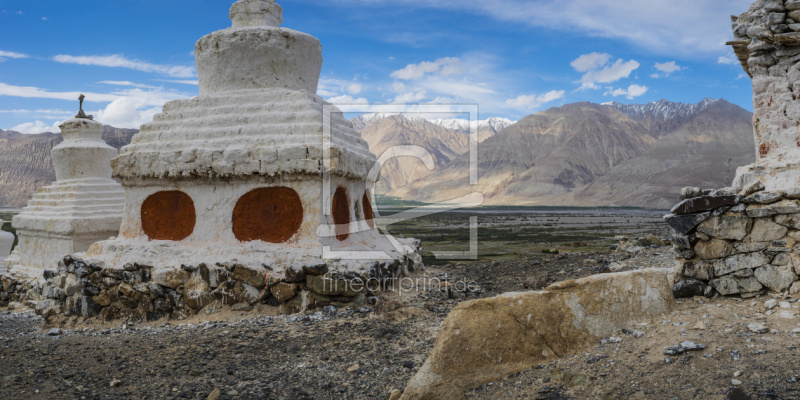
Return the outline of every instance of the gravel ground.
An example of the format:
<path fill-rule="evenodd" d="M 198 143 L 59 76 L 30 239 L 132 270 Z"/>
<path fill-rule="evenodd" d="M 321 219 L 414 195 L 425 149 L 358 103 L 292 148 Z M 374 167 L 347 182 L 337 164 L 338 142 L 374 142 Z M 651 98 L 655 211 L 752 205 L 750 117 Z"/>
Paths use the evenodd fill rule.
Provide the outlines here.
<path fill-rule="evenodd" d="M 668 248 L 642 250 L 635 255 L 575 253 L 505 261 L 468 263 L 429 269 L 413 278 L 446 278 L 452 285 L 450 289 L 413 287 L 384 294 L 375 309 L 326 310 L 300 316 L 267 316 L 255 313 L 221 313 L 181 322 L 108 326 L 83 323 L 52 329 L 30 312 L 0 312 L 0 399 L 57 399 L 207 399 L 385 399 L 392 389 L 401 388 L 422 364 L 432 348 L 441 322 L 453 306 L 462 300 L 524 290 L 528 286 L 585 276 L 601 271 L 610 261 L 613 268 L 668 267 L 674 264 Z M 769 311 L 764 306 L 767 297 L 756 299 L 681 299 L 674 314 L 629 328 L 631 336 L 622 333 L 597 347 L 519 373 L 466 394 L 471 399 L 722 399 L 746 392 L 751 398 L 800 399 L 800 379 L 797 324 L 798 303 L 784 303 Z M 688 340 L 707 346 L 704 350 L 666 356 L 663 349 Z M 754 322 L 764 324 L 771 333 L 755 333 L 747 326 Z M 458 291 L 462 282 L 471 290 Z M 228 321 L 213 321 L 223 317 L 235 318 Z M 743 388 L 742 393 L 732 392 L 735 387 Z"/>

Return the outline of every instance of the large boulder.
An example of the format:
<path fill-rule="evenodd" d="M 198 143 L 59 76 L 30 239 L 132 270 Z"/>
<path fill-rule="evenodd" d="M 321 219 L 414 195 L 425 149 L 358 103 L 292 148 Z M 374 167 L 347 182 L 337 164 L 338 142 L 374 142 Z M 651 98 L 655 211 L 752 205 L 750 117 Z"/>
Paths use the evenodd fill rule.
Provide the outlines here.
<path fill-rule="evenodd" d="M 671 311 L 674 304 L 670 281 L 664 272 L 655 270 L 640 270 L 613 274 L 596 275 L 581 279 L 556 283 L 543 291 L 506 294 L 491 298 L 463 302 L 453 309 L 443 324 L 434 348 L 426 362 L 408 384 L 401 399 L 459 399 L 466 390 L 528 368 L 550 358 L 564 356 L 598 343 L 600 339 L 618 332 L 621 328 Z"/>

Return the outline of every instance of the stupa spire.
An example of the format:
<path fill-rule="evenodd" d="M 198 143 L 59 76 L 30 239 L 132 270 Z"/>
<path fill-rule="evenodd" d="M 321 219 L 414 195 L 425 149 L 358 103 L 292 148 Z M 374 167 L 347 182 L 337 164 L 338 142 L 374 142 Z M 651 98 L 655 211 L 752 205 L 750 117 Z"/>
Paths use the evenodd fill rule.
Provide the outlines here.
<path fill-rule="evenodd" d="M 263 26 L 279 27 L 283 21 L 282 18 L 282 7 L 273 0 L 239 0 L 231 6 L 229 15 L 233 23 L 232 28 L 239 28 Z"/>

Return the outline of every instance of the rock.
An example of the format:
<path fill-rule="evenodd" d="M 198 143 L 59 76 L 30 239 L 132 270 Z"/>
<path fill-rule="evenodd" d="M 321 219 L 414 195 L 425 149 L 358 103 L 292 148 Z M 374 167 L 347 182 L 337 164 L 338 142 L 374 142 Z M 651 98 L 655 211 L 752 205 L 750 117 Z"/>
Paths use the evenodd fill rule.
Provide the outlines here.
<path fill-rule="evenodd" d="M 218 400 L 220 399 L 222 394 L 220 389 L 219 388 L 215 388 L 207 397 L 206 400 Z"/>
<path fill-rule="evenodd" d="M 297 293 L 298 289 L 298 285 L 293 283 L 278 283 L 270 288 L 270 291 L 275 298 L 282 303 L 287 301 L 294 297 Z"/>
<path fill-rule="evenodd" d="M 800 282 L 794 282 L 790 288 L 789 294 L 793 296 L 799 293 L 800 293 Z"/>
<path fill-rule="evenodd" d="M 792 11 L 796 10 L 800 10 L 800 0 L 786 0 L 784 4 L 786 10 Z"/>
<path fill-rule="evenodd" d="M 793 282 L 797 280 L 798 277 L 790 266 L 777 267 L 772 265 L 769 265 L 759 268 L 754 271 L 754 277 L 764 286 L 774 291 L 778 292 L 790 288 Z"/>
<path fill-rule="evenodd" d="M 681 189 L 680 193 L 680 197 L 682 200 L 685 199 L 689 199 L 701 196 L 702 195 L 702 191 L 700 188 L 696 187 L 685 187 Z"/>
<path fill-rule="evenodd" d="M 705 330 L 707 329 L 707 325 L 705 321 L 699 320 L 701 321 L 697 321 L 695 325 L 692 328 L 692 330 Z"/>
<path fill-rule="evenodd" d="M 704 345 L 689 341 L 685 341 L 677 345 L 667 348 L 663 351 L 665 355 L 677 355 L 682 354 L 686 352 L 693 351 L 700 351 L 706 348 Z"/>
<path fill-rule="evenodd" d="M 765 190 L 765 186 L 763 182 L 759 181 L 756 181 L 751 184 L 743 188 L 743 189 L 740 194 L 744 196 L 748 196 L 754 193 Z"/>
<path fill-rule="evenodd" d="M 675 205 L 670 211 L 671 213 L 679 215 L 690 214 L 717 209 L 717 208 L 736 204 L 737 200 L 737 196 L 732 195 L 716 196 L 707 195 L 699 197 L 691 198 L 682 201 Z"/>
<path fill-rule="evenodd" d="M 154 271 L 152 278 L 153 281 L 158 284 L 172 289 L 176 289 L 184 285 L 188 281 L 191 276 L 191 272 L 181 269 L 160 269 Z"/>
<path fill-rule="evenodd" d="M 785 237 L 788 230 L 786 227 L 775 223 L 770 219 L 759 218 L 755 220 L 747 241 L 754 242 L 768 242 L 781 239 Z"/>
<path fill-rule="evenodd" d="M 783 214 L 781 215 L 776 215 L 774 218 L 774 222 L 776 223 L 792 229 L 800 229 L 800 214 Z"/>
<path fill-rule="evenodd" d="M 671 239 L 672 244 L 678 249 L 691 250 L 693 247 L 693 239 L 686 235 L 673 235 Z"/>
<path fill-rule="evenodd" d="M 765 192 L 764 191 L 757 193 L 753 194 L 743 199 L 741 203 L 748 204 L 769 204 L 777 202 L 781 200 L 783 196 L 779 193 L 771 192 Z"/>
<path fill-rule="evenodd" d="M 48 335 L 51 336 L 57 336 L 62 334 L 63 332 L 61 328 L 52 328 L 48 331 Z"/>
<path fill-rule="evenodd" d="M 791 262 L 791 256 L 785 253 L 781 253 L 776 255 L 773 259 L 771 263 L 771 265 L 780 266 L 785 266 L 790 264 Z"/>
<path fill-rule="evenodd" d="M 232 273 L 229 279 L 237 280 L 255 287 L 260 288 L 264 287 L 266 283 L 266 269 L 262 267 L 246 266 L 237 264 L 234 268 Z"/>
<path fill-rule="evenodd" d="M 709 285 L 715 289 L 719 293 L 724 296 L 736 294 L 751 293 L 761 290 L 762 286 L 755 278 L 741 278 L 739 279 L 731 277 L 724 277 L 709 281 Z"/>
<path fill-rule="evenodd" d="M 398 389 L 393 389 L 390 393 L 388 399 L 389 400 L 398 400 L 401 398 L 402 392 Z"/>
<path fill-rule="evenodd" d="M 703 281 L 708 281 L 714 278 L 714 271 L 713 264 L 709 263 L 701 262 L 684 262 L 682 268 L 681 275 L 688 278 L 692 278 L 697 279 Z"/>
<path fill-rule="evenodd" d="M 714 263 L 714 272 L 715 276 L 722 276 L 744 269 L 754 269 L 770 263 L 768 257 L 762 253 L 746 253 L 732 256 Z"/>
<path fill-rule="evenodd" d="M 215 299 L 211 292 L 211 288 L 199 277 L 194 277 L 185 284 L 183 295 L 183 302 L 190 308 L 198 310 L 211 303 Z"/>
<path fill-rule="evenodd" d="M 434 349 L 424 364 L 408 383 L 401 399 L 446 399 L 459 398 L 464 391 L 530 367 L 550 358 L 566 355 L 597 343 L 601 338 L 610 336 L 632 323 L 668 312 L 673 307 L 674 301 L 666 274 L 656 270 L 639 270 L 615 274 L 596 275 L 578 280 L 559 282 L 540 292 L 507 293 L 496 297 L 461 302 L 451 311 L 441 327 Z"/>
<path fill-rule="evenodd" d="M 303 266 L 303 271 L 308 275 L 318 276 L 326 274 L 328 271 L 328 265 L 324 263 L 319 264 Z"/>
<path fill-rule="evenodd" d="M 712 217 L 702 223 L 697 227 L 698 231 L 718 239 L 728 239 L 740 241 L 746 236 L 749 231 L 751 224 L 751 219 L 743 216 L 733 215 L 724 215 Z"/>
<path fill-rule="evenodd" d="M 81 292 L 83 289 L 83 285 L 75 276 L 70 274 L 67 277 L 64 284 L 64 294 L 66 297 L 70 297 Z"/>
<path fill-rule="evenodd" d="M 765 309 L 770 310 L 771 310 L 777 307 L 778 303 L 777 304 L 777 300 L 773 299 L 769 299 L 771 300 L 767 300 L 764 304 Z"/>
<path fill-rule="evenodd" d="M 703 282 L 698 280 L 692 279 L 688 279 L 677 283 L 673 286 L 672 291 L 675 298 L 687 298 L 697 296 L 703 296 L 707 285 Z"/>
<path fill-rule="evenodd" d="M 788 18 L 792 19 L 792 20 L 800 22 L 800 10 L 794 10 L 787 13 Z"/>
<path fill-rule="evenodd" d="M 703 213 L 684 215 L 669 214 L 663 217 L 667 224 L 676 232 L 683 235 L 687 234 L 697 226 L 705 221 L 711 216 L 711 212 L 705 212 Z"/>
<path fill-rule="evenodd" d="M 782 12 L 786 10 L 783 0 L 764 0 L 763 7 L 764 11 L 768 13 L 777 12 Z"/>
<path fill-rule="evenodd" d="M 109 382 L 109 386 L 112 387 L 116 387 L 120 385 L 121 383 L 121 381 L 117 379 L 113 379 Z"/>
<path fill-rule="evenodd" d="M 723 258 L 733 254 L 734 250 L 733 246 L 727 241 L 716 239 L 706 241 L 698 241 L 694 248 L 695 253 L 702 259 L 706 260 L 713 259 Z"/>
<path fill-rule="evenodd" d="M 529 277 L 523 280 L 523 287 L 527 289 L 538 290 L 544 289 L 548 284 L 546 278 L 533 276 L 535 277 Z M 610 273 L 610 268 L 609 271 Z"/>
<path fill-rule="evenodd" d="M 740 253 L 747 253 L 760 251 L 765 249 L 769 246 L 769 242 L 739 242 L 734 244 L 735 250 Z"/>
<path fill-rule="evenodd" d="M 306 274 L 302 266 L 293 265 L 286 269 L 285 274 L 285 282 L 290 283 L 300 283 L 304 282 L 306 278 Z"/>
<path fill-rule="evenodd" d="M 352 373 L 357 372 L 360 367 L 359 364 L 355 364 L 347 368 L 347 372 Z"/>
<path fill-rule="evenodd" d="M 755 322 L 748 324 L 748 328 L 751 332 L 758 333 L 768 333 L 769 329 L 762 324 L 760 323 Z"/>

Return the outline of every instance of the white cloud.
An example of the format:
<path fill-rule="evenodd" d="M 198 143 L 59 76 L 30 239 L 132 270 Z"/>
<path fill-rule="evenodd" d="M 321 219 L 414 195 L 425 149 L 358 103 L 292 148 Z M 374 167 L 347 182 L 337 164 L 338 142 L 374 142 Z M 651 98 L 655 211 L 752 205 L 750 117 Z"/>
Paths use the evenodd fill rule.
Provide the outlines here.
<path fill-rule="evenodd" d="M 628 78 L 633 71 L 639 68 L 640 64 L 634 60 L 625 61 L 619 58 L 615 63 L 610 63 L 611 56 L 606 54 L 592 53 L 581 56 L 570 64 L 578 72 L 586 72 L 578 83 L 582 84 L 581 89 L 595 89 L 599 88 L 598 83 L 612 83 L 624 78 Z"/>
<path fill-rule="evenodd" d="M 394 103 L 404 104 L 407 103 L 416 103 L 422 101 L 426 96 L 426 92 L 423 90 L 413 92 L 408 92 L 399 94 L 394 100 Z"/>
<path fill-rule="evenodd" d="M 684 69 L 684 67 L 678 66 L 674 60 L 669 62 L 661 63 L 655 63 L 654 68 L 662 73 L 662 74 L 657 73 L 650 76 L 656 78 L 663 76 L 669 76 L 673 73 Z"/>
<path fill-rule="evenodd" d="M 159 81 L 175 83 L 181 84 L 192 85 L 196 86 L 200 84 L 198 80 L 159 80 Z"/>
<path fill-rule="evenodd" d="M 56 109 L 39 109 L 35 110 L 19 109 L 14 109 L 12 110 L 0 110 L 0 114 L 13 114 L 24 115 L 28 116 L 31 115 L 35 115 L 34 118 L 56 120 L 63 120 L 70 117 L 76 113 L 71 111 Z"/>
<path fill-rule="evenodd" d="M 144 72 L 165 74 L 177 78 L 191 78 L 195 76 L 194 68 L 185 66 L 176 66 L 158 65 L 136 60 L 131 60 L 119 54 L 107 56 L 85 56 L 57 55 L 53 57 L 54 61 L 61 63 L 85 65 L 126 68 Z"/>
<path fill-rule="evenodd" d="M 499 21 L 520 23 L 529 26 L 548 28 L 572 34 L 579 33 L 586 35 L 625 40 L 653 53 L 688 56 L 711 53 L 713 57 L 724 51 L 724 44 L 731 36 L 731 25 L 727 15 L 739 15 L 750 7 L 752 0 L 653 0 L 644 1 L 624 0 L 577 0 L 563 1 L 541 0 L 488 0 L 476 1 L 454 0 L 394 0 L 390 2 L 407 7 L 412 6 L 432 8 L 465 10 L 483 16 L 488 15 Z M 347 0 L 373 4 L 377 0 Z"/>
<path fill-rule="evenodd" d="M 0 50 L 0 62 L 4 61 L 9 58 L 15 59 L 19 59 L 28 58 L 29 56 L 30 55 L 15 52 L 7 51 Z"/>
<path fill-rule="evenodd" d="M 361 84 L 359 83 L 352 83 L 354 84 L 350 84 L 347 88 L 348 93 L 352 95 L 355 95 L 360 94 L 363 88 Z"/>
<path fill-rule="evenodd" d="M 506 104 L 516 108 L 529 110 L 538 108 L 543 104 L 563 98 L 566 92 L 562 90 L 558 91 L 554 90 L 541 95 L 523 95 L 513 99 L 506 100 Z"/>
<path fill-rule="evenodd" d="M 159 87 L 150 85 L 142 84 L 138 84 L 133 82 L 127 81 L 116 81 L 109 80 L 105 81 L 101 81 L 97 83 L 102 84 L 118 86 L 130 86 L 139 88 L 143 88 L 156 89 Z"/>
<path fill-rule="evenodd" d="M 141 124 L 151 121 L 154 114 L 161 111 L 163 104 L 171 100 L 189 98 L 187 94 L 171 91 L 165 91 L 160 88 L 149 90 L 138 88 L 123 90 L 107 94 L 83 92 L 86 97 L 86 102 L 102 103 L 110 102 L 107 106 L 94 112 L 96 119 L 102 123 L 122 128 L 138 128 Z M 55 99 L 76 102 L 81 92 L 53 92 L 38 88 L 14 86 L 0 83 L 0 96 Z M 30 123 L 30 129 L 34 128 L 36 123 Z M 84 109 L 88 108 L 84 104 Z"/>
<path fill-rule="evenodd" d="M 34 122 L 30 122 L 17 125 L 8 130 L 16 131 L 21 133 L 30 134 L 35 134 L 48 132 L 57 133 L 61 132 L 59 126 L 65 119 L 62 120 L 50 125 L 38 120 Z"/>
<path fill-rule="evenodd" d="M 434 74 L 442 76 L 454 75 L 461 74 L 463 70 L 463 66 L 460 58 L 450 57 L 446 57 L 431 61 L 426 61 L 415 64 L 410 64 L 400 70 L 392 72 L 390 76 L 393 78 L 403 80 L 415 80 L 423 78 L 427 74 Z"/>
<path fill-rule="evenodd" d="M 620 96 L 624 96 L 628 99 L 633 99 L 640 96 L 645 94 L 649 89 L 649 87 L 632 84 L 626 89 L 617 89 L 609 88 L 603 95 L 610 95 L 614 97 Z"/>
<path fill-rule="evenodd" d="M 732 51 L 728 54 L 723 56 L 718 57 L 718 63 L 721 64 L 739 64 L 739 60 L 738 59 Z"/>
<path fill-rule="evenodd" d="M 586 72 L 597 69 L 607 64 L 610 60 L 612 56 L 610 54 L 593 52 L 593 53 L 586 54 L 582 55 L 575 60 L 569 64 L 578 72 Z"/>

